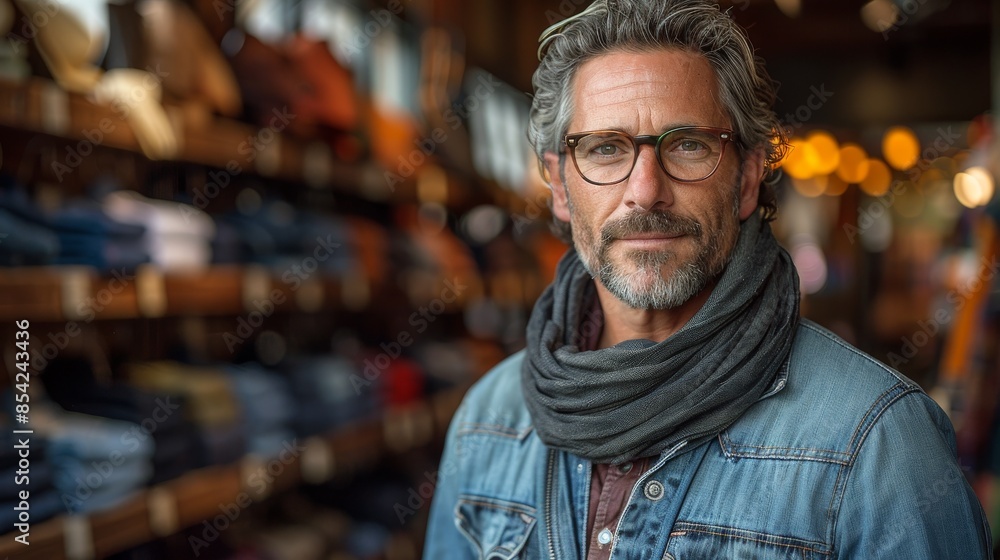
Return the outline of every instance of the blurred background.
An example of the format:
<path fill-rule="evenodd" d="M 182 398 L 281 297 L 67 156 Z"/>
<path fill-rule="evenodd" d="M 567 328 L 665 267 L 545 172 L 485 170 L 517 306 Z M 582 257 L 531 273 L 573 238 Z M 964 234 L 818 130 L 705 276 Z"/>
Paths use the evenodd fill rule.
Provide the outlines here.
<path fill-rule="evenodd" d="M 0 345 L 7 372 L 0 426 L 0 556 L 45 559 L 418 559 L 444 433 L 465 389 L 495 363 L 523 347 L 526 319 L 565 248 L 549 231 L 548 195 L 524 136 L 540 30 L 585 8 L 586 0 L 0 0 L 0 226 Z M 800 270 L 804 314 L 920 383 L 949 414 L 957 430 L 960 461 L 990 517 L 995 535 L 1000 523 L 1000 418 L 995 406 L 1000 389 L 1000 291 L 997 287 L 1000 151 L 992 112 L 1000 103 L 1000 4 L 988 0 L 726 0 L 721 5 L 744 27 L 780 88 L 777 109 L 793 147 L 780 165 L 778 235 Z"/>

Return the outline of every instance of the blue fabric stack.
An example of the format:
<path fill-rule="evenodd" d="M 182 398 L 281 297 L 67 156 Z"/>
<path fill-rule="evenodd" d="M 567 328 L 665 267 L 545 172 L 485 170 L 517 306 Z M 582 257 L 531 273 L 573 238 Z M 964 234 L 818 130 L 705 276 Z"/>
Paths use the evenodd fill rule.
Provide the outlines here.
<path fill-rule="evenodd" d="M 351 361 L 340 357 L 314 356 L 297 358 L 289 360 L 287 371 L 297 403 L 297 412 L 295 420 L 296 431 L 303 436 L 326 433 L 352 422 L 376 417 L 381 408 L 377 390 L 377 383 L 368 382 Z"/>
<path fill-rule="evenodd" d="M 285 448 L 285 444 L 293 442 L 296 434 L 291 430 L 296 408 L 288 382 L 283 376 L 267 370 L 257 363 L 250 362 L 227 367 L 237 399 L 242 410 L 243 429 L 247 435 L 247 451 L 265 457 L 274 457 Z"/>

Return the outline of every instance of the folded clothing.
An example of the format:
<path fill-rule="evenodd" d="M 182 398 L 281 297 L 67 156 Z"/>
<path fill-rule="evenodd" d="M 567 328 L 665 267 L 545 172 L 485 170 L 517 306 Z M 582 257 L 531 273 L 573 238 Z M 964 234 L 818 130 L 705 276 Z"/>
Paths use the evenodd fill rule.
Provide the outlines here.
<path fill-rule="evenodd" d="M 188 470 L 208 465 L 204 449 L 204 443 L 191 421 L 184 416 L 189 405 L 183 395 L 164 393 L 151 393 L 121 382 L 104 383 L 97 380 L 89 360 L 72 355 L 60 355 L 50 361 L 40 377 L 50 398 L 65 410 L 133 423 L 141 428 L 128 437 L 140 439 L 152 439 L 154 445 L 152 482 L 156 483 L 173 478 Z"/>
<path fill-rule="evenodd" d="M 296 433 L 289 429 L 274 430 L 256 434 L 248 440 L 248 444 L 247 451 L 264 458 L 272 458 L 278 456 L 283 450 L 287 449 L 287 444 L 296 442 Z"/>
<path fill-rule="evenodd" d="M 120 504 L 148 481 L 152 473 L 153 441 L 136 437 L 140 428 L 136 424 L 65 411 L 45 401 L 34 404 L 32 420 L 36 432 L 45 436 L 49 442 L 47 452 L 52 467 L 54 483 L 66 508 L 72 512 L 93 512 Z"/>
<path fill-rule="evenodd" d="M 351 422 L 375 417 L 381 408 L 377 393 L 372 384 L 363 377 L 363 372 L 358 370 L 351 361 L 341 357 L 303 357 L 288 361 L 288 376 L 298 403 L 298 412 L 296 416 L 296 431 L 301 435 L 313 435 L 335 429 Z"/>
<path fill-rule="evenodd" d="M 230 377 L 221 369 L 189 366 L 174 362 L 156 362 L 134 363 L 127 366 L 129 378 L 138 387 L 152 392 L 182 394 L 190 405 L 189 411 L 192 420 L 202 428 L 208 427 L 227 426 L 240 421 L 240 411 L 235 396 Z"/>
<path fill-rule="evenodd" d="M 174 202 L 150 199 L 131 191 L 116 191 L 104 196 L 101 208 L 113 219 L 127 224 L 145 225 L 147 229 L 144 238 L 147 249 L 154 263 L 165 269 L 190 268 L 204 267 L 211 262 L 211 239 L 215 232 L 214 222 L 206 213 L 192 206 Z"/>
<path fill-rule="evenodd" d="M 278 270 L 284 270 L 293 265 L 301 262 L 304 257 L 316 257 L 318 270 L 331 274 L 343 275 L 357 268 L 358 253 L 352 240 L 354 231 L 341 219 L 296 209 L 284 201 L 269 200 L 264 202 L 256 211 L 248 213 L 231 213 L 219 219 L 222 225 L 213 244 L 220 252 L 215 262 L 231 262 L 237 255 L 243 257 L 245 261 L 255 262 Z"/>
<path fill-rule="evenodd" d="M 61 264 L 78 264 L 89 265 L 103 271 L 123 268 L 132 269 L 151 260 L 144 239 L 146 228 L 140 224 L 127 224 L 111 219 L 96 201 L 78 199 L 70 202 L 51 215 L 49 221 L 60 242 L 60 253 L 56 263 Z"/>
<path fill-rule="evenodd" d="M 0 231 L 4 232 L 5 236 L 0 244 L 0 265 L 7 266 L 25 266 L 51 264 L 59 254 L 59 239 L 50 229 L 24 219 L 18 216 L 4 208 L 0 207 Z"/>
<path fill-rule="evenodd" d="M 249 362 L 244 364 L 227 366 L 226 371 L 230 378 L 243 413 L 244 424 L 249 434 L 261 431 L 286 428 L 291 425 L 296 406 L 291 393 L 291 388 L 286 378 L 278 373 L 268 371 L 258 364 Z"/>
<path fill-rule="evenodd" d="M 236 423 L 228 425 L 204 427 L 199 431 L 204 441 L 209 464 L 227 464 L 237 461 L 245 454 L 247 449 L 245 433 L 242 426 Z"/>

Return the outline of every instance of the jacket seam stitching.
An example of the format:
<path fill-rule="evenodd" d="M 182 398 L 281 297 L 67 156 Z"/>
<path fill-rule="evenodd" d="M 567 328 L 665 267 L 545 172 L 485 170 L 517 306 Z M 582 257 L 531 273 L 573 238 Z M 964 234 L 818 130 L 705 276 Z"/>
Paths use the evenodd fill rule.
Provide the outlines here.
<path fill-rule="evenodd" d="M 528 435 L 532 429 L 528 428 L 520 430 L 500 425 L 491 425 L 470 423 L 459 428 L 456 435 L 460 436 L 465 435 L 478 433 L 508 437 L 515 439 L 522 439 Z"/>
<path fill-rule="evenodd" d="M 909 387 L 915 387 L 914 385 L 898 375 L 896 371 L 868 355 L 861 352 L 857 349 L 832 336 L 823 329 L 815 325 L 807 323 L 802 323 L 802 327 L 809 330 L 814 333 L 825 338 L 843 349 L 886 372 L 896 379 L 898 383 L 901 383 Z"/>
<path fill-rule="evenodd" d="M 725 526 L 707 525 L 689 522 L 677 522 L 672 530 L 671 535 L 687 532 L 691 532 L 738 539 L 776 546 L 810 551 L 811 552 L 824 553 L 825 544 L 821 543 L 766 533 L 751 531 Z"/>
<path fill-rule="evenodd" d="M 458 498 L 458 502 L 488 507 L 495 509 L 507 511 L 515 513 L 521 513 L 534 516 L 538 510 L 533 507 L 504 500 L 502 502 L 513 505 L 505 505 L 497 502 L 502 500 L 491 501 L 465 495 Z"/>
<path fill-rule="evenodd" d="M 797 447 L 775 446 L 770 446 L 734 443 L 726 431 L 719 436 L 724 438 L 724 445 L 731 450 L 732 454 L 747 454 L 746 449 L 762 450 L 791 451 L 797 451 L 813 453 L 822 453 L 841 456 L 849 458 L 852 454 L 849 452 L 844 452 L 823 448 Z"/>

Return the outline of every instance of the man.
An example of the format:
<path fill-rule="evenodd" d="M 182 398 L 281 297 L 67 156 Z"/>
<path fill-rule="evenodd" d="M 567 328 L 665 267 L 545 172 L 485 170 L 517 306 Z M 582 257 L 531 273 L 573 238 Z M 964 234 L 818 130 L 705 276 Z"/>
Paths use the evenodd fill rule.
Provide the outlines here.
<path fill-rule="evenodd" d="M 767 223 L 774 211 L 774 196 L 765 178 L 784 146 L 773 111 L 774 89 L 741 30 L 711 2 L 703 0 L 598 0 L 583 12 L 545 31 L 528 134 L 551 180 L 553 216 L 571 231 L 573 247 L 561 261 L 554 281 L 537 303 L 528 326 L 528 348 L 501 363 L 471 390 L 451 425 L 432 508 L 424 558 L 639 559 L 991 559 L 990 532 L 982 510 L 956 462 L 954 433 L 947 417 L 914 383 L 799 316 L 798 278 L 787 253 L 778 246 Z"/>

